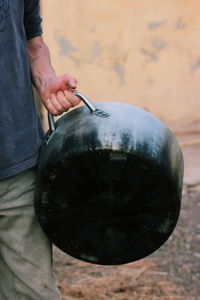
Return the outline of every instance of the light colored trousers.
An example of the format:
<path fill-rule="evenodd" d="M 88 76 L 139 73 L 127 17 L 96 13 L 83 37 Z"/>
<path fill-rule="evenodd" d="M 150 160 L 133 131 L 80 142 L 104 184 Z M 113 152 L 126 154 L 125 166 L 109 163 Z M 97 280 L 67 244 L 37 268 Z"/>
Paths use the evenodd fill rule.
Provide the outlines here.
<path fill-rule="evenodd" d="M 0 180 L 0 300 L 54 300 L 61 299 L 58 291 L 55 285 L 53 277 L 51 247 L 49 241 L 41 229 L 35 216 L 33 202 L 35 175 L 35 169 L 31 169 L 4 180 Z"/>

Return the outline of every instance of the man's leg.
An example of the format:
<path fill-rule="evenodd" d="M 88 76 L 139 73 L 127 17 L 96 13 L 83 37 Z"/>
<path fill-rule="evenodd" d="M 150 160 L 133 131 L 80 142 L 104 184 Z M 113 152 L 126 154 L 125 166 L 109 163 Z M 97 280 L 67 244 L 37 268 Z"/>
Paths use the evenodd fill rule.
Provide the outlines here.
<path fill-rule="evenodd" d="M 56 300 L 61 298 L 55 285 L 53 275 L 52 266 L 51 247 L 49 241 L 41 229 L 35 216 L 33 201 L 35 177 L 35 173 L 34 169 L 30 169 L 15 176 L 0 181 L 0 300 Z"/>

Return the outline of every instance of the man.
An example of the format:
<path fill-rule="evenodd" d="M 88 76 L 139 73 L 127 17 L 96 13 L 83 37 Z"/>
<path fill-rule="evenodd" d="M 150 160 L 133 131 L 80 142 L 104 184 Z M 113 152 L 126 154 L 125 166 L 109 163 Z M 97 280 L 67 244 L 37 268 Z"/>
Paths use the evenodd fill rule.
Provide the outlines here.
<path fill-rule="evenodd" d="M 33 196 L 35 176 L 35 167 L 37 163 L 39 146 L 43 137 L 43 133 L 33 97 L 32 88 L 32 82 L 35 86 L 44 105 L 52 114 L 57 115 L 78 104 L 80 100 L 71 93 L 77 86 L 76 79 L 69 75 L 56 76 L 51 64 L 49 51 L 42 38 L 41 20 L 39 12 L 39 0 L 0 0 L 0 300 L 55 300 L 61 298 L 55 285 L 53 277 L 51 255 L 51 248 L 48 240 L 41 229 L 35 217 L 33 205 Z"/>

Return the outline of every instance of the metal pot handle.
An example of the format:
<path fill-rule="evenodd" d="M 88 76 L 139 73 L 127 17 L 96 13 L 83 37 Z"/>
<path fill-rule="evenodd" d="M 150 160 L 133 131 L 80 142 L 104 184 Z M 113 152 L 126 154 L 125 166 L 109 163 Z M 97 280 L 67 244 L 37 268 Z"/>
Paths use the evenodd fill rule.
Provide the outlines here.
<path fill-rule="evenodd" d="M 90 110 L 91 112 L 92 113 L 100 117 L 105 118 L 109 117 L 109 114 L 95 107 L 95 105 L 84 95 L 83 94 L 76 91 L 72 92 L 72 93 L 80 98 Z M 48 118 L 49 126 L 51 133 L 54 131 L 55 131 L 55 126 L 54 117 L 49 111 L 48 114 Z"/>

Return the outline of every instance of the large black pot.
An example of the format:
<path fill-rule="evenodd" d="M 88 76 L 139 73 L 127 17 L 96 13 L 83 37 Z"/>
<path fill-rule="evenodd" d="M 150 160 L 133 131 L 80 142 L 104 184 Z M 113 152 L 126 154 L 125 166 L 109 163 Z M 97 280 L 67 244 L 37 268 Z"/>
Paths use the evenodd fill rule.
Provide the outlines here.
<path fill-rule="evenodd" d="M 126 104 L 111 102 L 97 103 L 98 110 L 91 104 L 85 96 L 75 93 L 87 104 L 71 111 L 57 121 L 54 128 L 53 120 L 50 115 L 50 129 L 46 136 L 40 152 L 35 202 L 36 213 L 42 228 L 54 244 L 68 254 L 76 258 L 92 263 L 106 265 L 122 264 L 138 260 L 154 252 L 168 239 L 175 227 L 179 216 L 181 199 L 183 172 L 183 161 L 181 149 L 174 135 L 161 121 L 151 114 L 139 108 Z"/>

